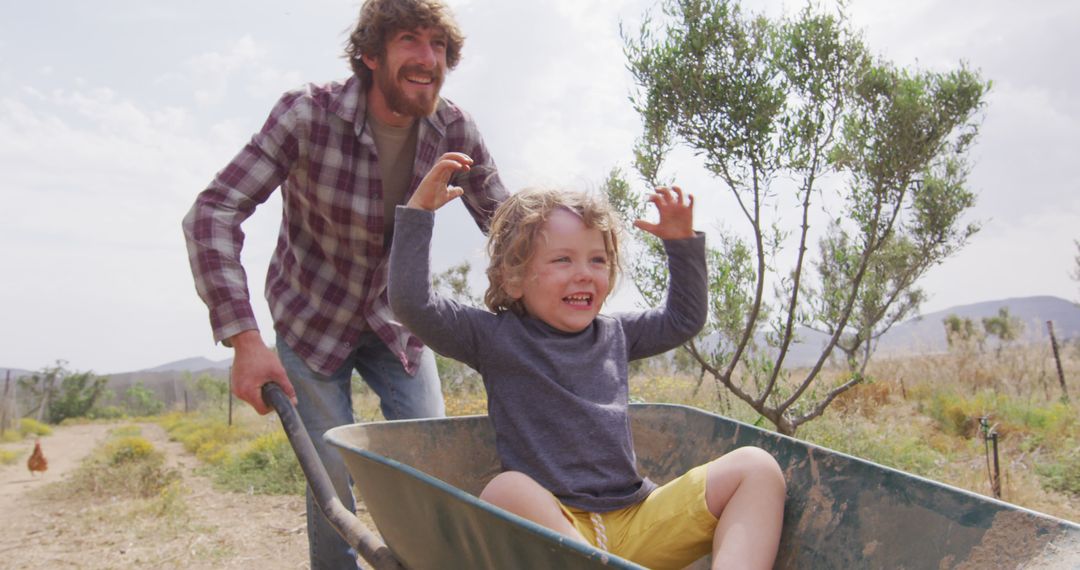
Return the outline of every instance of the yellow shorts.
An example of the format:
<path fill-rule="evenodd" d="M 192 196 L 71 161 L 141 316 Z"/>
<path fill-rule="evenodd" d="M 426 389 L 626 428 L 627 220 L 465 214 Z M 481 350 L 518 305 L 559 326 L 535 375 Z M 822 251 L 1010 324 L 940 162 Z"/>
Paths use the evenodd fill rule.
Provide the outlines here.
<path fill-rule="evenodd" d="M 644 501 L 620 510 L 603 513 L 592 513 L 560 504 L 563 513 L 590 544 L 646 567 L 658 569 L 681 569 L 710 553 L 717 520 L 708 509 L 705 497 L 707 465 L 701 465 L 652 492 Z"/>

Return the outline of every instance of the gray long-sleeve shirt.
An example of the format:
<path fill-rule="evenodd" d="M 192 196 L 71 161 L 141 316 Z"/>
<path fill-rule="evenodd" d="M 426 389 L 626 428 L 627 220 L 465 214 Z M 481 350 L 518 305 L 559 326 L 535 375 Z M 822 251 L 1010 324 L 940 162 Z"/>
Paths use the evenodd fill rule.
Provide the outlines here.
<path fill-rule="evenodd" d="M 646 311 L 597 317 L 584 331 L 567 334 L 531 317 L 520 317 L 509 311 L 495 314 L 437 296 L 430 284 L 430 239 L 435 215 L 427 211 L 398 207 L 390 262 L 389 293 L 392 311 L 405 326 L 440 354 L 459 360 L 481 373 L 488 396 L 488 408 L 503 469 L 526 473 L 568 506 L 601 513 L 629 506 L 643 499 L 657 486 L 637 473 L 628 413 L 628 361 L 655 355 L 679 346 L 702 328 L 706 317 L 707 295 L 704 237 L 700 234 L 690 239 L 665 241 L 671 276 L 666 306 Z"/>

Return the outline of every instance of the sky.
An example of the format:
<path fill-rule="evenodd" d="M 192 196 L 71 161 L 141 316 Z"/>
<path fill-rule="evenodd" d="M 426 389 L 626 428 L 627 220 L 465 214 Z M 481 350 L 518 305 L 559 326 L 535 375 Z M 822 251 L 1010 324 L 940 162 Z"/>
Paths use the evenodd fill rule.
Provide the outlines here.
<path fill-rule="evenodd" d="M 359 0 L 193 0 L 178 2 L 42 0 L 38 2 L 6 1 L 0 32 L 0 205 L 0 366 L 36 370 L 63 359 L 69 369 L 104 374 L 138 370 L 190 357 L 227 358 L 232 350 L 213 344 L 206 309 L 195 292 L 179 222 L 196 196 L 262 124 L 280 93 L 307 83 L 344 79 L 350 71 L 339 54 L 359 9 Z M 965 62 L 992 82 L 969 181 L 979 198 L 967 219 L 983 226 L 963 251 L 931 271 L 920 283 L 929 295 L 923 313 L 980 301 L 1039 295 L 1080 299 L 1080 286 L 1071 279 L 1080 231 L 1080 175 L 1073 165 L 1080 154 L 1080 62 L 1068 54 L 1080 23 L 1080 2 L 1048 0 L 1022 5 L 1008 0 L 852 0 L 848 13 L 875 53 L 905 67 L 945 72 Z M 442 94 L 473 114 L 510 190 L 541 184 L 596 189 L 613 166 L 631 171 L 631 149 L 641 127 L 629 99 L 634 83 L 626 69 L 619 29 L 636 30 L 645 12 L 659 9 L 648 0 L 449 0 L 467 37 L 462 63 L 449 76 Z M 263 338 L 272 343 L 272 325 L 261 290 L 279 221 L 280 201 L 275 195 L 244 226 L 247 237 L 243 258 Z M 436 269 L 469 260 L 479 292 L 484 240 L 459 205 L 439 211 L 435 237 Z M 708 230 L 736 207 L 719 183 L 703 173 L 688 152 L 676 152 L 671 165 L 673 178 L 697 196 L 697 226 Z M 802 6 L 770 0 L 746 5 L 776 15 Z M 615 309 L 635 306 L 632 287 L 624 286 L 610 302 Z"/>

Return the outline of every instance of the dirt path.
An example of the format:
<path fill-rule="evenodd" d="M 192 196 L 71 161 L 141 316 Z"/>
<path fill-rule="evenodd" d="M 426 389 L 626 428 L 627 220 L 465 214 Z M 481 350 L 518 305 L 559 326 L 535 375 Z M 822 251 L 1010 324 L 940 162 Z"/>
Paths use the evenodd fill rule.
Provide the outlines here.
<path fill-rule="evenodd" d="M 0 563 L 4 569 L 70 568 L 170 568 L 203 569 L 257 568 L 264 570 L 308 568 L 303 498 L 238 494 L 218 492 L 207 478 L 194 473 L 199 462 L 177 443 L 169 441 L 163 430 L 155 424 L 141 424 L 142 434 L 167 456 L 168 463 L 182 474 L 181 492 L 167 509 L 165 499 L 110 501 L 88 497 L 70 501 L 53 499 L 49 483 L 60 482 L 118 425 L 92 424 L 57 428 L 52 435 L 40 439 L 50 467 L 43 476 L 32 477 L 24 464 L 34 444 L 31 440 L 0 446 L 9 449 L 27 449 L 17 464 L 0 467 Z"/>
<path fill-rule="evenodd" d="M 27 468 L 26 461 L 34 446 L 33 440 L 27 439 L 21 442 L 0 445 L 3 449 L 23 452 L 22 458 L 14 464 L 0 467 L 0 512 L 5 513 L 5 521 L 12 509 L 20 504 L 28 491 L 59 480 L 67 473 L 76 467 L 105 436 L 113 426 L 101 424 L 58 427 L 53 434 L 40 438 L 43 450 L 48 462 L 48 470 L 43 474 L 31 474 Z"/>

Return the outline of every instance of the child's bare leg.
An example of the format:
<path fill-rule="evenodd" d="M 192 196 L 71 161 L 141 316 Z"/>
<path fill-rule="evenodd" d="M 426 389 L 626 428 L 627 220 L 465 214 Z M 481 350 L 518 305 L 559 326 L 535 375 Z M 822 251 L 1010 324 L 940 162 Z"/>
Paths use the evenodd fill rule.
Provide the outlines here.
<path fill-rule="evenodd" d="M 783 473 L 774 458 L 764 450 L 754 447 L 741 447 L 708 464 L 706 484 L 706 501 L 709 511 L 719 518 L 713 539 L 712 568 L 771 568 L 776 557 L 783 519 L 786 486 Z"/>
<path fill-rule="evenodd" d="M 520 472 L 508 471 L 498 475 L 484 488 L 479 498 L 508 511 L 574 539 L 585 541 L 584 537 L 576 529 L 565 517 L 554 496 L 530 477 Z"/>

